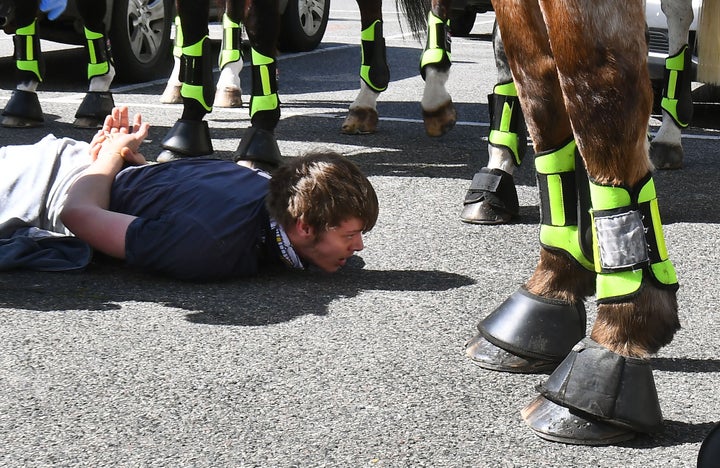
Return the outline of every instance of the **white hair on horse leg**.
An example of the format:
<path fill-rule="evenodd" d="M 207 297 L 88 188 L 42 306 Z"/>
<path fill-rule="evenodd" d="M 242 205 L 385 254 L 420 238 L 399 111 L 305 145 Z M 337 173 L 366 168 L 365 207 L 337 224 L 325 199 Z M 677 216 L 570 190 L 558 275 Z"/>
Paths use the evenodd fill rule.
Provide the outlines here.
<path fill-rule="evenodd" d="M 694 16 L 691 0 L 661 0 L 661 8 L 667 19 L 668 31 L 669 55 L 672 56 L 677 54 L 684 45 L 688 43 L 688 32 Z"/>
<path fill-rule="evenodd" d="M 235 88 L 240 89 L 241 85 L 240 78 L 240 73 L 243 67 L 242 59 L 237 61 L 228 63 L 222 68 L 217 84 L 217 89 L 230 88 Z"/>
<path fill-rule="evenodd" d="M 432 111 L 437 109 L 449 102 L 451 98 L 445 86 L 449 76 L 449 70 L 443 71 L 434 69 L 433 67 L 426 67 L 425 84 L 421 105 L 424 110 Z"/>
<path fill-rule="evenodd" d="M 93 92 L 107 92 L 109 89 L 116 74 L 114 66 L 113 67 L 111 63 L 108 73 L 91 78 L 89 85 L 88 91 Z"/>
<path fill-rule="evenodd" d="M 506 149 L 496 147 L 492 145 L 488 145 L 488 149 L 489 157 L 487 167 L 491 169 L 500 169 L 512 175 L 516 167 L 512 153 Z"/>
<path fill-rule="evenodd" d="M 379 93 L 371 89 L 365 82 L 361 80 L 360 89 L 358 94 L 353 102 L 350 106 L 349 109 L 362 108 L 366 108 L 376 109 L 376 104 Z"/>
<path fill-rule="evenodd" d="M 703 82 L 718 85 L 720 85 L 720 0 L 704 0 L 698 24 L 698 61 L 697 80 Z"/>
<path fill-rule="evenodd" d="M 39 82 L 35 80 L 28 80 L 30 81 L 26 81 L 19 83 L 15 88 L 22 91 L 26 91 L 35 93 L 38 86 Z"/>

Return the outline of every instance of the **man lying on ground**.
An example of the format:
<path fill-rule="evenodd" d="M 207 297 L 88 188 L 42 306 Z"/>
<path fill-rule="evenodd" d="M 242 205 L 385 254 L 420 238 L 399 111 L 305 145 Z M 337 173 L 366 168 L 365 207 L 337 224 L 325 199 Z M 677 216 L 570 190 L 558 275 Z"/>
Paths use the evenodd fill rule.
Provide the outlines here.
<path fill-rule="evenodd" d="M 311 264 L 327 272 L 337 271 L 355 252 L 363 249 L 363 234 L 374 227 L 378 214 L 378 201 L 373 187 L 356 165 L 336 153 L 316 153 L 294 158 L 276 170 L 272 176 L 225 160 L 196 158 L 149 165 L 138 149 L 148 133 L 149 126 L 138 113 L 131 126 L 127 107 L 114 109 L 90 144 L 69 139 L 57 139 L 50 135 L 37 144 L 2 148 L 0 154 L 0 238 L 21 228 L 37 228 L 82 239 L 97 251 L 125 261 L 129 266 L 182 279 L 203 280 L 253 275 L 265 266 L 284 264 L 293 268 L 304 268 Z"/>

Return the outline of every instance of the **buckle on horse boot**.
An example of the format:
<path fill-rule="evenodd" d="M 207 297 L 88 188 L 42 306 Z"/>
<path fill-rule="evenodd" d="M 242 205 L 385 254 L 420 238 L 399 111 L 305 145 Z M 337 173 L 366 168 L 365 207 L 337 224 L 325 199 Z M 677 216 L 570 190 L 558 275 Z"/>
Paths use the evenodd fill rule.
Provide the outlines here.
<path fill-rule="evenodd" d="M 541 297 L 521 288 L 515 292 L 487 317 L 478 324 L 478 334 L 466 344 L 466 354 L 481 367 L 493 370 L 521 373 L 534 373 L 551 371 L 566 357 L 576 343 L 586 335 L 586 312 L 582 301 L 574 304 L 563 301 Z"/>

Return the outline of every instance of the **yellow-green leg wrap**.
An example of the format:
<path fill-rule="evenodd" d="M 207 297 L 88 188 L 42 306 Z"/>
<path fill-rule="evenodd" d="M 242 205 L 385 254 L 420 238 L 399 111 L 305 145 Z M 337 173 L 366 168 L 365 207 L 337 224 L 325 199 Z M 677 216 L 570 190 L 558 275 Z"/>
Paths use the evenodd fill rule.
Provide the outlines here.
<path fill-rule="evenodd" d="M 361 31 L 361 60 L 360 77 L 370 88 L 378 92 L 386 91 L 389 81 L 389 70 L 386 59 L 386 49 L 381 20 L 377 20 L 367 28 Z"/>
<path fill-rule="evenodd" d="M 590 256 L 585 252 L 582 241 L 583 232 L 579 227 L 579 220 L 582 203 L 579 199 L 578 184 L 576 177 L 576 144 L 573 139 L 560 148 L 537 154 L 535 158 L 538 186 L 540 194 L 541 223 L 540 232 L 540 243 L 546 249 L 556 251 L 562 251 L 588 270 L 593 270 L 593 263 Z"/>
<path fill-rule="evenodd" d="M 177 58 L 181 58 L 182 54 L 182 48 L 184 39 L 182 29 L 180 18 L 179 16 L 175 16 L 174 22 L 175 26 L 175 35 L 173 49 L 173 56 Z"/>
<path fill-rule="evenodd" d="M 88 56 L 88 60 L 87 75 L 89 80 L 97 76 L 101 76 L 107 74 L 110 69 L 110 59 L 107 47 L 107 43 L 104 34 L 94 32 L 84 27 L 84 32 L 86 40 Z"/>
<path fill-rule="evenodd" d="M 691 78 L 690 74 L 691 66 L 691 54 L 687 45 L 684 45 L 677 54 L 668 57 L 665 61 L 665 67 L 663 96 L 661 102 L 661 108 L 666 111 L 680 128 L 685 128 L 689 125 L 692 118 L 693 108 L 691 94 Z"/>
<path fill-rule="evenodd" d="M 595 263 L 595 269 L 597 273 L 596 292 L 598 302 L 603 303 L 624 301 L 633 297 L 639 292 L 644 277 L 652 279 L 656 286 L 673 290 L 678 288 L 677 275 L 668 255 L 664 239 L 654 183 L 650 173 L 633 187 L 601 185 L 591 180 L 590 186 L 593 244 Z"/>
<path fill-rule="evenodd" d="M 223 28 L 222 44 L 218 62 L 220 70 L 229 63 L 240 61 L 242 59 L 241 40 L 242 27 L 240 23 L 237 23 L 231 20 L 225 12 L 222 22 Z"/>
<path fill-rule="evenodd" d="M 268 111 L 275 111 L 279 109 L 279 99 L 277 94 L 276 63 L 275 59 L 264 55 L 253 48 L 251 49 L 252 69 L 252 91 L 250 103 L 250 113 L 251 119 L 257 112 Z"/>
<path fill-rule="evenodd" d="M 209 39 L 207 35 L 195 44 L 182 47 L 180 76 L 182 81 L 181 94 L 184 99 L 192 99 L 198 102 L 209 113 L 212 109 L 215 91 L 215 87 L 212 76 L 212 69 L 209 62 L 210 48 Z"/>
<path fill-rule="evenodd" d="M 39 82 L 43 82 L 44 69 L 39 38 L 37 35 L 36 19 L 32 23 L 27 26 L 17 29 L 13 38 L 14 46 L 14 58 L 20 81 L 24 81 L 35 80 Z"/>
<path fill-rule="evenodd" d="M 526 152 L 527 139 L 524 120 L 514 81 L 499 83 L 494 86 L 493 93 L 488 96 L 490 120 L 490 131 L 488 139 L 492 146 L 500 148 L 506 148 L 512 153 L 515 164 L 519 167 Z"/>
<path fill-rule="evenodd" d="M 444 21 L 430 11 L 428 17 L 428 34 L 425 49 L 421 57 L 420 64 L 420 73 L 425 80 L 425 70 L 428 65 L 432 65 L 443 70 L 448 70 L 451 65 L 451 47 L 450 24 L 449 19 Z"/>

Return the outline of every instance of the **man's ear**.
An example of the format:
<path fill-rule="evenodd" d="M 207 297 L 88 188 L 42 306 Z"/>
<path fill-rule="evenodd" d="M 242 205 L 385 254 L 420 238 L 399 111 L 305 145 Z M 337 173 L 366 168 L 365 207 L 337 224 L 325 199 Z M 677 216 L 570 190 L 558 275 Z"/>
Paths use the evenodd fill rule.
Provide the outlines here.
<path fill-rule="evenodd" d="M 314 238 L 315 234 L 314 229 L 311 225 L 306 222 L 302 218 L 297 220 L 295 225 L 297 233 L 304 238 L 310 239 Z"/>

